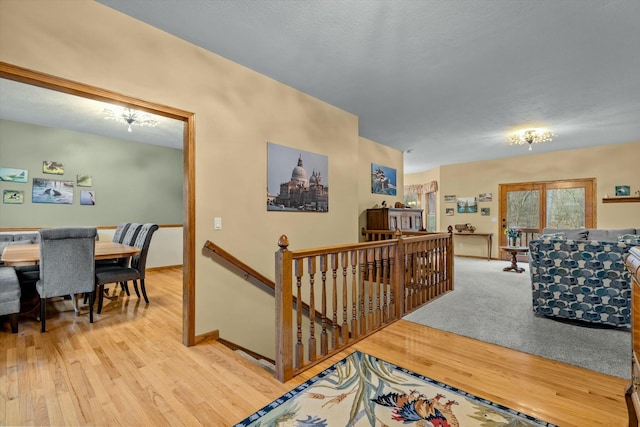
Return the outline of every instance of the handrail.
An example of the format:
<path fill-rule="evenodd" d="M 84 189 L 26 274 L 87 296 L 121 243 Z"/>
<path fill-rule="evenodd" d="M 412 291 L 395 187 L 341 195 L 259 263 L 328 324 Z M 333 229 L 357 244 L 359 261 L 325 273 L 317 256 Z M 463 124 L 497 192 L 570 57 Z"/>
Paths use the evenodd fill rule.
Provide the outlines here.
<path fill-rule="evenodd" d="M 275 291 L 275 282 L 262 274 L 245 263 L 241 261 L 236 257 L 211 241 L 207 240 L 204 246 L 208 249 L 215 253 L 223 259 L 228 262 L 232 264 L 259 281 L 266 286 Z"/>
<path fill-rule="evenodd" d="M 275 253 L 276 267 L 276 377 L 284 382 L 390 324 L 412 311 L 453 289 L 453 248 L 452 227 L 448 233 L 413 232 L 405 236 L 398 230 L 376 230 L 367 242 L 293 251 L 288 250 L 289 242 L 287 236 L 282 235 L 278 242 L 280 250 Z M 311 309 L 321 307 L 322 319 L 305 320 L 292 304 L 295 298 L 308 302 Z"/>
<path fill-rule="evenodd" d="M 256 279 L 264 285 L 275 291 L 275 282 L 240 260 L 236 257 L 211 241 L 207 240 L 204 246 L 206 248 L 241 270 L 250 276 Z M 301 305 L 302 309 L 308 314 L 310 311 L 309 305 L 303 301 Z M 315 313 L 316 320 L 322 320 L 322 314 L 316 310 Z M 293 303 L 297 305 L 297 300 L 294 296 Z M 338 324 L 337 329 L 341 328 Z"/>

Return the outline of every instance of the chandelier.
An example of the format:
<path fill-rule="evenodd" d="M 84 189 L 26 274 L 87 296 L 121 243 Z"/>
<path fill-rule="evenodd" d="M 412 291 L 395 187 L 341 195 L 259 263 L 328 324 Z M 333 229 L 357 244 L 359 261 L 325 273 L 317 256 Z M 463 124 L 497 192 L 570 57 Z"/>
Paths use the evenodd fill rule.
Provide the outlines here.
<path fill-rule="evenodd" d="M 106 108 L 102 111 L 106 120 L 112 120 L 123 123 L 128 124 L 128 132 L 132 132 L 132 125 L 151 127 L 156 127 L 158 124 L 157 120 L 153 119 L 151 115 L 129 108 L 123 108 L 118 110 L 114 110 Z"/>
<path fill-rule="evenodd" d="M 532 149 L 532 144 L 552 141 L 553 133 L 547 129 L 543 128 L 532 128 L 530 129 L 526 129 L 515 132 L 507 137 L 506 140 L 510 145 L 518 145 L 529 144 L 529 151 L 533 150 Z"/>

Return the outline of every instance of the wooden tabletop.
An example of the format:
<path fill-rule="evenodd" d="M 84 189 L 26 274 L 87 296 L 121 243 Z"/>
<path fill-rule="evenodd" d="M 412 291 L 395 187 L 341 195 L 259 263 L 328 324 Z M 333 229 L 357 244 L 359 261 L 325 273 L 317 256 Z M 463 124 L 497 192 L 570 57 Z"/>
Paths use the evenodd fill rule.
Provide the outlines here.
<path fill-rule="evenodd" d="M 40 255 L 39 244 L 26 244 L 24 245 L 10 245 L 5 248 L 0 259 L 8 266 L 32 264 L 38 264 Z M 130 257 L 138 253 L 142 250 L 135 247 L 113 242 L 102 241 L 97 241 L 95 247 L 95 260 L 103 259 L 120 258 Z"/>

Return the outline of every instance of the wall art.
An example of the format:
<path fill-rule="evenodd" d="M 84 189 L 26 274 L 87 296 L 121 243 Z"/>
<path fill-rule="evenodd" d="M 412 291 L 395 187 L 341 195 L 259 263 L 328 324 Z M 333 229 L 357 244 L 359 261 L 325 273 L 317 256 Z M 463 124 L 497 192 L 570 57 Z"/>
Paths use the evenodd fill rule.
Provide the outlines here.
<path fill-rule="evenodd" d="M 447 203 L 455 203 L 456 201 L 456 196 L 454 195 L 444 195 L 444 202 Z"/>
<path fill-rule="evenodd" d="M 453 216 L 455 211 L 455 209 L 453 208 L 445 208 L 446 217 L 447 216 Z"/>
<path fill-rule="evenodd" d="M 53 161 L 43 161 L 43 173 L 48 174 L 64 175 L 64 167 L 62 163 Z"/>
<path fill-rule="evenodd" d="M 33 178 L 32 195 L 32 203 L 73 204 L 73 194 L 74 182 L 70 181 L 54 180 L 42 178 Z"/>
<path fill-rule="evenodd" d="M 480 208 L 481 216 L 489 216 L 490 214 L 490 208 Z"/>
<path fill-rule="evenodd" d="M 82 190 L 80 196 L 80 205 L 95 205 L 95 191 L 90 191 Z"/>
<path fill-rule="evenodd" d="M 24 202 L 24 192 L 20 190 L 3 190 L 3 203 L 8 204 L 23 204 Z"/>
<path fill-rule="evenodd" d="M 19 183 L 26 183 L 28 179 L 28 171 L 23 169 L 19 169 L 9 168 L 0 167 L 0 181 L 14 182 Z"/>
<path fill-rule="evenodd" d="M 78 174 L 77 177 L 77 186 L 80 187 L 91 187 L 92 185 L 92 176 L 90 175 L 82 174 Z"/>
<path fill-rule="evenodd" d="M 274 211 L 327 212 L 329 209 L 328 156 L 291 148 L 268 142 L 267 147 L 267 211 Z"/>
<path fill-rule="evenodd" d="M 464 198 L 457 198 L 457 213 L 477 213 L 477 201 L 475 197 L 468 197 Z"/>
<path fill-rule="evenodd" d="M 630 186 L 628 185 L 617 185 L 619 186 L 615 186 L 615 195 L 618 196 L 630 196 L 631 192 L 630 191 Z"/>
<path fill-rule="evenodd" d="M 374 194 L 381 194 L 393 196 L 397 195 L 396 184 L 396 169 L 379 165 L 372 162 L 371 167 L 371 192 Z"/>
<path fill-rule="evenodd" d="M 492 201 L 492 193 L 480 193 L 478 199 L 479 202 L 488 202 Z"/>

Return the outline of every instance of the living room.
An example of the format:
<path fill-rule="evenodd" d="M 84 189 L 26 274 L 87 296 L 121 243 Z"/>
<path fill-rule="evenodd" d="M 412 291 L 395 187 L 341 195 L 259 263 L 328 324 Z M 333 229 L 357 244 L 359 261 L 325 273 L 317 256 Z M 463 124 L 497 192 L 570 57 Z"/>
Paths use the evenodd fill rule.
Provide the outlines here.
<path fill-rule="evenodd" d="M 386 199 L 370 193 L 370 166 L 373 161 L 398 169 L 398 187 L 437 180 L 441 186 L 438 194 L 472 195 L 497 192 L 498 184 L 516 182 L 583 177 L 597 177 L 599 201 L 617 185 L 637 185 L 637 159 L 640 153 L 640 142 L 543 154 L 522 152 L 523 147 L 503 147 L 514 155 L 506 159 L 441 166 L 423 173 L 403 175 L 403 152 L 359 136 L 359 120 L 356 116 L 94 2 L 24 2 L 3 0 L 0 6 L 0 57 L 1 61 L 192 112 L 196 115 L 195 169 L 195 221 L 189 233 L 193 235 L 195 307 L 193 332 L 197 337 L 219 329 L 224 337 L 273 353 L 273 299 L 200 253 L 205 240 L 211 239 L 264 273 L 273 272 L 273 256 L 279 236 L 286 233 L 295 249 L 358 242 L 364 210 Z M 329 184 L 333 191 L 328 214 L 278 214 L 264 210 L 267 140 L 329 156 Z M 598 228 L 637 226 L 638 204 L 598 204 Z M 498 225 L 489 218 L 467 214 L 480 231 L 499 233 Z M 439 230 L 458 222 L 458 216 L 446 217 L 443 204 L 439 205 Z M 468 242 L 460 253 L 470 256 L 484 256 L 484 246 Z M 246 296 L 240 305 L 227 304 L 240 290 Z M 215 231 L 213 226 L 215 217 L 223 218 L 224 229 Z M 497 201 L 494 197 L 490 212 L 497 212 Z M 242 314 L 251 311 L 251 319 L 242 318 Z"/>

